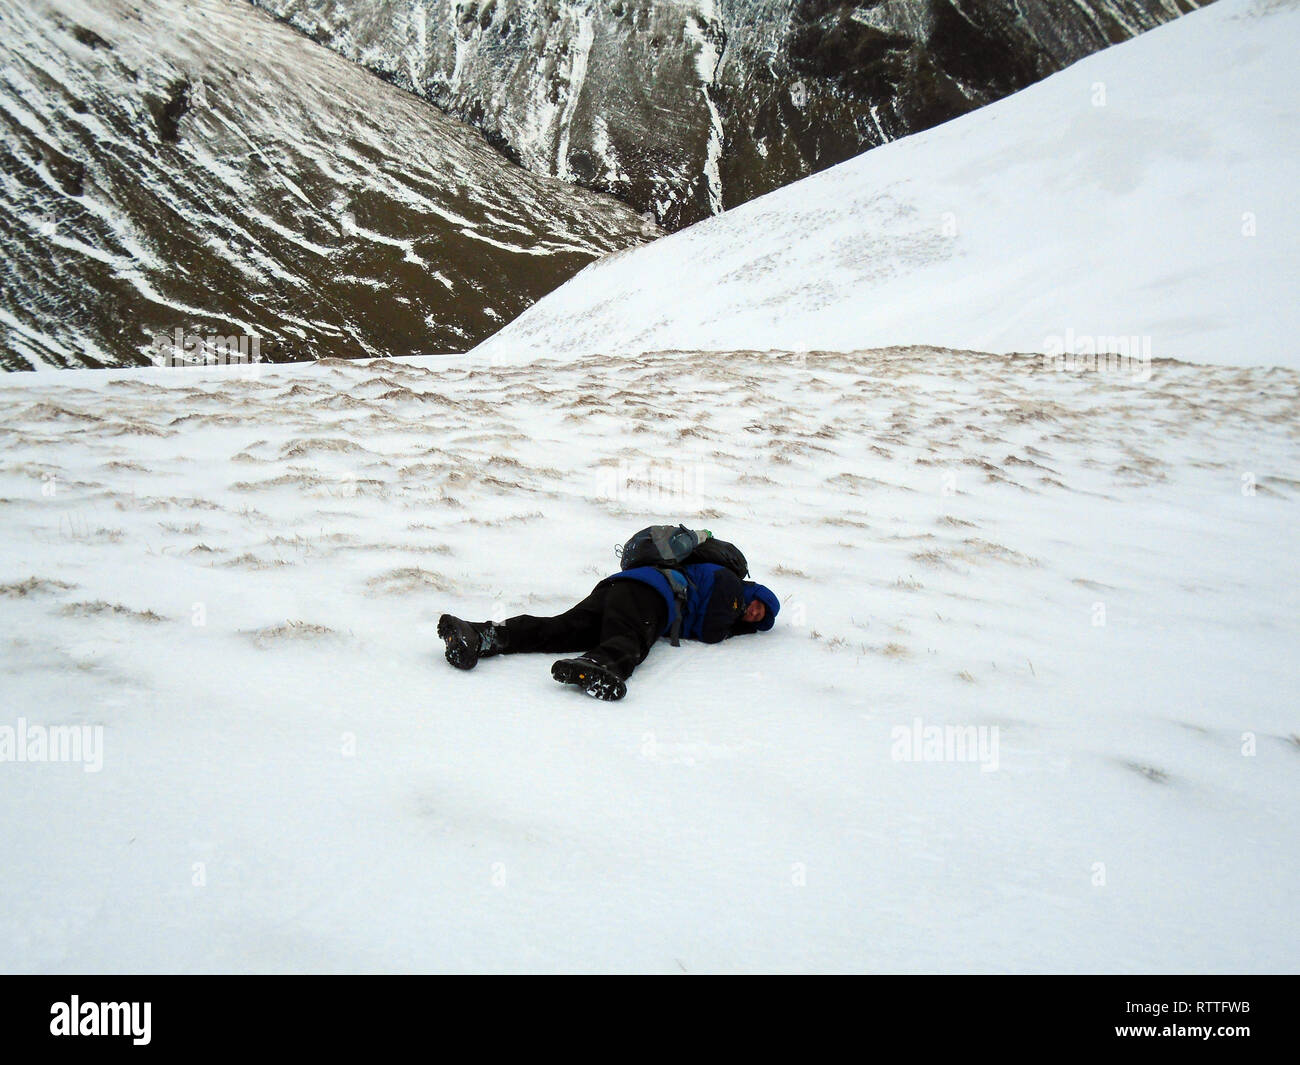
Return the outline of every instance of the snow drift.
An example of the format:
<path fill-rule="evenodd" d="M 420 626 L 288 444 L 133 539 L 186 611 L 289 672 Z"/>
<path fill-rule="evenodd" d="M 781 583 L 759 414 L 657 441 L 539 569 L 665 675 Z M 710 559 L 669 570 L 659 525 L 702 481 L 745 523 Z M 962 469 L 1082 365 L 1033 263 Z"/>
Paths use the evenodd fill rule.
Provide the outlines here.
<path fill-rule="evenodd" d="M 1021 92 L 935 129 L 894 142 L 653 244 L 596 262 L 474 350 L 497 361 L 675 349 L 849 350 L 910 342 L 995 352 L 1088 352 L 1089 347 L 1207 362 L 1300 365 L 1300 304 L 1294 297 L 1300 246 L 1294 191 L 1300 184 L 1300 79 L 1294 59 L 1300 42 L 1300 11 L 1291 0 L 1224 0 L 1091 57 Z"/>

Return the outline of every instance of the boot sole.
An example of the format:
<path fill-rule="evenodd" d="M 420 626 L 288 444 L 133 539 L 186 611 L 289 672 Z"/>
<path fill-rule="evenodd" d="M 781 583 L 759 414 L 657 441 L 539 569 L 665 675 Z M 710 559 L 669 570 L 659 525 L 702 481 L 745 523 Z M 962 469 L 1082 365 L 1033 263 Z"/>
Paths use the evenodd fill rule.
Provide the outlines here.
<path fill-rule="evenodd" d="M 476 652 L 476 648 L 467 643 L 465 633 L 458 623 L 458 619 L 445 614 L 440 617 L 437 628 L 437 635 L 446 642 L 445 657 L 447 662 L 457 669 L 472 670 L 477 663 L 479 656 Z"/>
<path fill-rule="evenodd" d="M 589 696 L 604 701 L 618 701 L 626 695 L 626 684 L 612 673 L 595 666 L 570 660 L 562 660 L 553 664 L 551 670 L 552 677 L 560 683 L 578 686 Z"/>

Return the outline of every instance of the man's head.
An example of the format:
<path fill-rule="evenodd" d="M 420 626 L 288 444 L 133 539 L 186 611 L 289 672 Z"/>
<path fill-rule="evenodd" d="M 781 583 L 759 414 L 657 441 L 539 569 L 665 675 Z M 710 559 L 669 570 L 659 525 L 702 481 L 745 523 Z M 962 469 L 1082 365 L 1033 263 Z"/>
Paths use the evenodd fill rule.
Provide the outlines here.
<path fill-rule="evenodd" d="M 739 624 L 746 627 L 747 631 L 767 631 L 772 628 L 780 608 L 780 602 L 772 591 L 765 586 L 751 581 L 744 581 L 744 605 Z"/>

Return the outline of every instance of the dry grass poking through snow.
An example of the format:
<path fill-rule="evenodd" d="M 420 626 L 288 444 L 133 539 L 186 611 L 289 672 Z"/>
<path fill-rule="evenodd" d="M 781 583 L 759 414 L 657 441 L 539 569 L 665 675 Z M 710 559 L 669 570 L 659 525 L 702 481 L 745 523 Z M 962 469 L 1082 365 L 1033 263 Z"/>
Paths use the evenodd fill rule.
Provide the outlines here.
<path fill-rule="evenodd" d="M 1300 375 L 1158 362 L 1150 381 L 1063 373 L 1027 358 L 914 349 L 841 354 L 658 354 L 501 368 L 393 361 L 265 368 L 252 379 L 211 370 L 9 376 L 0 408 L 0 675 L 15 717 L 104 724 L 109 746 L 103 778 L 62 771 L 0 772 L 0 802 L 42 814 L 7 819 L 22 836 L 5 853 L 35 856 L 31 874 L 53 891 L 9 893 L 12 935 L 27 968 L 57 968 L 146 948 L 159 969 L 453 967 L 537 940 L 539 965 L 582 967 L 572 943 L 646 950 L 633 965 L 745 966 L 753 927 L 786 950 L 753 966 L 860 968 L 879 955 L 912 968 L 1285 968 L 1290 901 L 1275 889 L 1300 867 L 1287 812 L 1297 804 L 1294 646 L 1300 640 Z M 599 705 L 553 683 L 539 656 L 488 662 L 471 676 L 441 660 L 434 622 L 443 609 L 476 619 L 568 607 L 617 564 L 613 549 L 648 522 L 681 520 L 736 540 L 784 601 L 779 625 L 761 638 L 657 649 L 633 679 L 626 702 Z M 999 767 L 898 760 L 893 732 L 918 722 L 997 731 Z M 27 900 L 52 898 L 72 922 L 45 922 Z M 213 874 L 202 892 L 187 887 L 194 861 Z M 1089 877 L 1099 861 L 1115 873 L 1104 892 Z M 713 931 L 734 925 L 737 941 L 709 947 Z M 490 887 L 494 862 L 509 870 L 509 889 Z M 1231 925 L 1244 898 L 1260 919 Z M 807 868 L 807 886 L 792 888 L 791 862 Z M 580 915 L 552 928 L 557 904 Z"/>
<path fill-rule="evenodd" d="M 99 598 L 61 605 L 66 618 L 95 625 L 106 612 L 190 624 L 188 602 L 109 606 L 139 600 L 110 577 L 128 571 L 145 587 L 175 587 L 204 570 L 254 615 L 268 590 L 289 578 L 325 597 L 387 602 L 403 625 L 426 621 L 448 600 L 517 603 L 534 592 L 556 605 L 580 592 L 590 573 L 615 568 L 612 545 L 646 521 L 683 519 L 741 539 L 757 570 L 803 606 L 787 619 L 796 632 L 816 624 L 848 648 L 874 647 L 902 663 L 947 655 L 950 674 L 977 675 L 989 665 L 967 650 L 976 625 L 970 605 L 1069 589 L 1133 588 L 1141 563 L 1105 565 L 1107 536 L 1122 539 L 1122 506 L 1172 505 L 1210 493 L 1237 507 L 1244 497 L 1292 502 L 1300 497 L 1298 376 L 1290 371 L 1157 363 L 1147 384 L 1105 374 L 1056 372 L 1036 358 L 914 348 L 855 353 L 658 354 L 501 368 L 382 361 L 271 368 L 252 378 L 182 370 L 6 381 L 0 497 L 8 565 L 0 595 L 39 610 L 80 582 Z M 929 649 L 872 632 L 954 607 L 959 617 Z M 860 589 L 861 611 L 848 615 L 823 605 L 823 588 L 848 581 Z M 317 632 L 249 618 L 262 643 Z M 1025 524 L 1038 513 L 1058 542 L 1043 559 L 1044 538 Z M 33 577 L 32 544 L 43 561 Z"/>

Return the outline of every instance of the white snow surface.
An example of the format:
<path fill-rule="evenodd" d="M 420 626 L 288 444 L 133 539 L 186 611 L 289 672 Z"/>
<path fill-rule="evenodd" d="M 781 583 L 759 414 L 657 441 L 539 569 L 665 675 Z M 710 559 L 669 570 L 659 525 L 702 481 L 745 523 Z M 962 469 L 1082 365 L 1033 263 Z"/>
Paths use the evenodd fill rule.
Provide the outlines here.
<path fill-rule="evenodd" d="M 647 246 L 599 259 L 474 350 L 497 364 L 603 353 L 752 349 L 843 351 L 906 343 L 1000 352 L 1134 350 L 1196 362 L 1300 366 L 1299 233 L 1295 191 L 1300 185 L 1300 8 L 1294 0 L 1223 0 L 1085 59 L 1019 93 L 928 131 L 898 140 Z"/>
<path fill-rule="evenodd" d="M 1150 380 L 1048 369 L 1039 358 L 917 348 L 843 354 L 673 353 L 470 370 L 460 359 L 8 376 L 0 393 L 0 727 L 101 726 L 102 764 L 0 761 L 0 967 L 6 971 L 1297 971 L 1300 731 L 1297 669 L 1300 375 L 1289 369 L 1155 363 Z M 497 657 L 464 674 L 443 663 L 433 627 L 442 610 L 474 619 L 563 610 L 615 566 L 613 546 L 650 521 L 679 519 L 737 541 L 785 606 L 771 633 L 652 651 L 621 703 L 600 703 L 552 682 L 547 655 Z M 916 727 L 984 729 L 984 758 L 905 759 Z"/>

